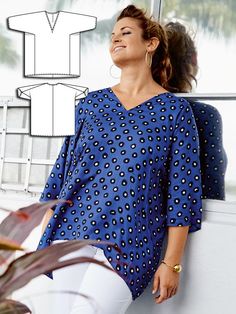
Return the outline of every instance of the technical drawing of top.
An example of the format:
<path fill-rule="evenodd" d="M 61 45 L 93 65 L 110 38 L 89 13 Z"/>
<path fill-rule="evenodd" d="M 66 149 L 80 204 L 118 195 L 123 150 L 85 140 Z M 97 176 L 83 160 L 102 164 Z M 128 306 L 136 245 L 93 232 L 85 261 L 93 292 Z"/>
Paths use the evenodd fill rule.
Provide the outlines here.
<path fill-rule="evenodd" d="M 25 37 L 24 58 L 24 76 L 28 77 L 53 78 L 71 78 L 80 76 L 80 32 L 96 28 L 97 17 L 69 12 L 61 11 L 50 13 L 46 11 L 38 11 L 40 12 L 35 12 L 11 16 L 7 18 L 9 28 L 22 32 L 24 32 Z"/>

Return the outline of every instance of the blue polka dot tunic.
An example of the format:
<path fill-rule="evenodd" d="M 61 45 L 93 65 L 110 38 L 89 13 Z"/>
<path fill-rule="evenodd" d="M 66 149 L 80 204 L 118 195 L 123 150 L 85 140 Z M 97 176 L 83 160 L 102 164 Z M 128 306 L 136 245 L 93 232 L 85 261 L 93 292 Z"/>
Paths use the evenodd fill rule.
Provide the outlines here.
<path fill-rule="evenodd" d="M 72 204 L 60 203 L 53 208 L 54 212 L 41 238 L 37 249 L 41 249 L 50 245 L 52 241 L 59 239 L 88 239 L 113 242 L 122 249 L 122 253 L 117 252 L 111 245 L 104 245 L 99 243 L 95 246 L 102 248 L 106 257 L 117 272 L 124 280 L 131 291 L 133 300 L 140 296 L 153 277 L 158 267 L 163 240 L 168 226 L 189 226 L 189 233 L 201 230 L 202 204 L 201 175 L 199 157 L 199 141 L 194 116 L 190 105 L 185 99 L 168 92 L 153 97 L 131 109 L 126 109 L 110 87 L 90 92 L 76 105 L 76 132 L 74 136 L 66 137 L 56 161 L 52 169 L 39 201 L 45 201 L 58 198 L 72 200 Z M 53 279 L 52 273 L 45 274 Z"/>

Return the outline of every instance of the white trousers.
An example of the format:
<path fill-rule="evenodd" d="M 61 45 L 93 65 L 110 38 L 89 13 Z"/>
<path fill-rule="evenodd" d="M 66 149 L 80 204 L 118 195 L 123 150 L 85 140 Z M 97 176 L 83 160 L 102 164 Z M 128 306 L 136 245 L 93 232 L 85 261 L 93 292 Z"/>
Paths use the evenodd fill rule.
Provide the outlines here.
<path fill-rule="evenodd" d="M 87 299 L 77 294 L 59 293 L 55 293 L 51 294 L 51 305 L 52 309 L 51 314 L 95 314 L 124 314 L 129 306 L 132 302 L 132 295 L 130 290 L 124 280 L 116 273 L 96 264 L 86 262 L 64 267 L 53 271 L 53 290 L 71 290 L 86 295 L 93 299 Z M 82 256 L 92 257 L 100 261 L 104 261 L 106 265 L 112 268 L 111 264 L 107 259 L 102 249 L 91 245 L 88 245 L 78 250 L 63 256 L 60 260 Z M 61 242 L 66 240 L 54 240 L 52 244 Z"/>

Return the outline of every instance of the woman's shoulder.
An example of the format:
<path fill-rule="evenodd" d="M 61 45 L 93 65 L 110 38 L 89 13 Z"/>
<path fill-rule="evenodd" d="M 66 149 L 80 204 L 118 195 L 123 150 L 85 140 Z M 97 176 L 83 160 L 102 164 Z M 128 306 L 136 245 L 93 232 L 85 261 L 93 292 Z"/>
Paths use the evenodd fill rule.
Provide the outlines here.
<path fill-rule="evenodd" d="M 104 94 L 104 93 L 108 91 L 109 87 L 106 87 L 102 88 L 90 90 L 88 93 L 88 96 L 97 96 L 95 95 L 100 96 Z"/>
<path fill-rule="evenodd" d="M 95 101 L 99 101 L 99 99 L 101 99 L 105 97 L 107 97 L 106 94 L 107 91 L 108 93 L 108 88 L 103 88 L 101 89 L 89 90 L 86 96 L 82 98 L 80 98 L 77 104 L 77 109 L 82 108 L 84 109 L 88 107 L 85 105 L 91 106 L 91 104 Z"/>
<path fill-rule="evenodd" d="M 85 97 L 81 99 L 81 103 L 88 103 L 88 104 L 92 103 L 93 100 L 95 100 L 107 97 L 107 94 L 109 94 L 109 87 L 105 87 L 105 88 L 96 89 L 92 90 L 89 90 L 89 91 L 86 96 L 87 97 Z"/>
<path fill-rule="evenodd" d="M 177 113 L 187 108 L 191 110 L 191 107 L 189 102 L 183 97 L 178 96 L 171 92 L 167 91 L 163 93 L 158 95 L 155 97 L 156 101 L 157 102 L 161 105 L 166 107 L 166 109 L 173 111 L 174 111 Z"/>

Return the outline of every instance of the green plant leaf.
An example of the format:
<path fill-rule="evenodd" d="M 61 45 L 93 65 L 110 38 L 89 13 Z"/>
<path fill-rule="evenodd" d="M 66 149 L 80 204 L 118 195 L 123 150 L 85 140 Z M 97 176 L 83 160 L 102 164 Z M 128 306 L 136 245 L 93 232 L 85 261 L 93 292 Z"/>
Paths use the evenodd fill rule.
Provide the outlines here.
<path fill-rule="evenodd" d="M 9 295 L 14 291 L 22 287 L 35 277 L 41 274 L 44 274 L 53 270 L 61 268 L 72 264 L 88 262 L 95 263 L 113 271 L 116 271 L 103 263 L 93 258 L 82 256 L 75 258 L 62 261 L 59 261 L 59 258 L 69 253 L 79 249 L 87 245 L 103 244 L 112 246 L 116 250 L 120 253 L 122 253 L 120 248 L 114 243 L 105 241 L 87 240 L 71 240 L 60 243 L 56 243 L 46 248 L 32 252 L 26 254 L 18 258 L 10 263 L 7 269 L 0 277 L 0 300 L 5 298 Z M 121 260 L 116 262 L 121 263 Z"/>
<path fill-rule="evenodd" d="M 0 302 L 0 314 L 28 314 L 32 313 L 30 309 L 25 305 L 17 301 L 16 301 L 9 299 L 4 299 L 4 300 Z"/>

